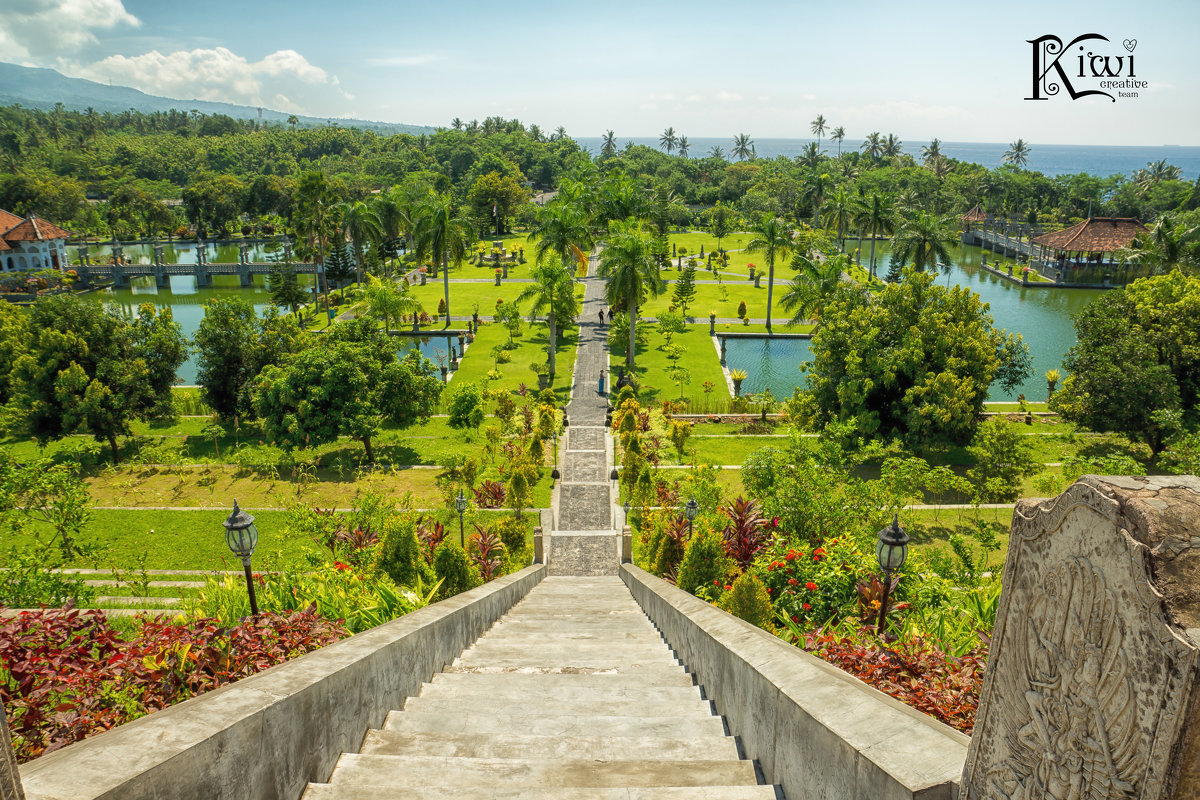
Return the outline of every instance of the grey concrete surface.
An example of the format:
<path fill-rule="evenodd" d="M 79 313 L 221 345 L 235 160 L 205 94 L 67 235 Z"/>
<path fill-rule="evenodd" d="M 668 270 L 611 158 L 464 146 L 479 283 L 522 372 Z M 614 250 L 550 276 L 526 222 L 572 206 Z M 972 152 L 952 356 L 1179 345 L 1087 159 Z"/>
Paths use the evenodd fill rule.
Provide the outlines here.
<path fill-rule="evenodd" d="M 953 800 L 969 742 L 968 737 L 887 696 L 834 667 L 628 563 L 621 568 L 621 576 L 637 600 L 728 723 L 730 732 L 741 740 L 745 756 L 757 760 L 767 780 L 780 786 L 787 797 L 797 799 L 870 800 Z"/>
<path fill-rule="evenodd" d="M 754 764 L 740 759 L 737 747 L 725 728 L 618 577 L 548 577 L 485 634 L 398 710 L 389 713 L 382 729 L 369 732 L 359 752 L 345 754 L 327 783 L 310 785 L 304 800 L 398 797 L 522 798 L 775 798 L 773 787 L 758 786 Z"/>
<path fill-rule="evenodd" d="M 21 770 L 28 800 L 296 800 L 310 781 L 326 780 L 341 754 L 358 749 L 368 728 L 379 728 L 389 710 L 397 708 L 543 579 L 546 568 L 535 565 L 243 680 L 114 729 L 25 764 Z"/>

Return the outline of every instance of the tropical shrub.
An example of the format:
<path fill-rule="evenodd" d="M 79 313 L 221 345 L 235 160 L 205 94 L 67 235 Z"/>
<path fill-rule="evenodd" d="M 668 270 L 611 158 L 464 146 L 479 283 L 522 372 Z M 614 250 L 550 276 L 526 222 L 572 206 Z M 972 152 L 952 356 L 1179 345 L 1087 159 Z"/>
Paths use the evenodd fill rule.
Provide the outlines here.
<path fill-rule="evenodd" d="M 723 539 L 726 554 L 735 561 L 741 570 L 746 570 L 753 561 L 758 552 L 767 545 L 772 537 L 766 521 L 762 516 L 758 501 L 744 499 L 741 495 L 722 510 L 729 519 L 723 531 Z"/>
<path fill-rule="evenodd" d="M 734 570 L 735 564 L 733 560 L 726 556 L 722 538 L 719 533 L 705 526 L 696 529 L 685 549 L 683 558 L 679 566 L 676 582 L 679 587 L 694 594 L 710 585 L 724 586 L 726 577 Z"/>
<path fill-rule="evenodd" d="M 408 515 L 394 515 L 386 520 L 381 529 L 379 546 L 376 552 L 374 567 L 389 577 L 398 586 L 415 586 L 420 582 L 428 585 L 433 579 L 423 553 L 424 549 L 417 536 L 415 519 Z"/>
<path fill-rule="evenodd" d="M 721 597 L 720 607 L 732 614 L 750 623 L 769 631 L 774 629 L 773 621 L 775 616 L 773 605 L 764 585 L 753 572 L 745 572 L 734 581 L 730 590 Z"/>
<path fill-rule="evenodd" d="M 453 393 L 450 400 L 449 411 L 449 425 L 454 428 L 478 428 L 482 423 L 484 418 L 480 388 L 475 384 L 466 384 Z"/>
<path fill-rule="evenodd" d="M 478 569 L 457 542 L 447 539 L 435 550 L 434 567 L 437 577 L 441 582 L 438 598 L 444 599 L 479 586 L 483 581 Z"/>
<path fill-rule="evenodd" d="M 474 490 L 476 505 L 480 508 L 494 509 L 504 507 L 506 492 L 503 484 L 490 480 L 485 480 Z"/>

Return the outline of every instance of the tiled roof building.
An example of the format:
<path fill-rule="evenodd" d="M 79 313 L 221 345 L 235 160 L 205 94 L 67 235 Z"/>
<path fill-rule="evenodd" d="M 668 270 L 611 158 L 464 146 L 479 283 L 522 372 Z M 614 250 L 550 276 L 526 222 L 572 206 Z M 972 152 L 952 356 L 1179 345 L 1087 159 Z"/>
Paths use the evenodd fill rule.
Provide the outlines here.
<path fill-rule="evenodd" d="M 67 263 L 65 244 L 71 233 L 47 221 L 30 215 L 24 218 L 0 209 L 0 272 L 7 272 L 48 269 L 63 269 Z"/>
<path fill-rule="evenodd" d="M 1136 219 L 1124 218 L 1100 218 L 1092 217 L 1068 228 L 1032 238 L 1033 243 L 1061 252 L 1096 253 L 1110 253 L 1125 249 L 1136 236 L 1147 231 L 1146 227 Z"/>

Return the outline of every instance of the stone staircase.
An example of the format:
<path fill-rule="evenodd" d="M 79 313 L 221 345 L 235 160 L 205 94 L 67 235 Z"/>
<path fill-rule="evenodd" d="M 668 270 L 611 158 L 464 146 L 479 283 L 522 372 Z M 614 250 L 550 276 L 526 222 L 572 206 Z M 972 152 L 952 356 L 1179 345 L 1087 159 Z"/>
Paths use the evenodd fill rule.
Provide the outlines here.
<path fill-rule="evenodd" d="M 382 729 L 369 731 L 358 754 L 343 754 L 327 784 L 310 784 L 302 800 L 378 800 L 401 797 L 411 800 L 446 800 L 456 798 L 615 800 L 671 799 L 740 800 L 781 798 L 775 787 L 759 785 L 753 763 L 740 759 L 735 739 L 727 736 L 724 725 L 618 577 L 547 577 L 494 626 L 399 710 L 390 712 Z"/>

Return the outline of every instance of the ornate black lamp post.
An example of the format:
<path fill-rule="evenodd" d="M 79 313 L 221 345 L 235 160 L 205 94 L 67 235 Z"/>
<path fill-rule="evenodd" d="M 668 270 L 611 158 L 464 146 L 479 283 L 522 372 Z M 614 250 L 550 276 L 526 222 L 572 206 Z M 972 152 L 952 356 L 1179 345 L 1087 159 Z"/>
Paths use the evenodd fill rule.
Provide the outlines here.
<path fill-rule="evenodd" d="M 463 516 L 467 507 L 467 501 L 461 488 L 455 502 L 455 507 L 460 519 L 460 544 L 465 550 L 465 541 Z"/>
<path fill-rule="evenodd" d="M 883 637 L 885 630 L 885 622 L 893 573 L 901 568 L 906 559 L 909 537 L 899 525 L 898 515 L 894 515 L 893 523 L 879 531 L 876 551 L 878 564 L 884 573 L 883 592 L 879 613 L 878 634 Z"/>
<path fill-rule="evenodd" d="M 233 511 L 223 524 L 226 529 L 226 538 L 227 544 L 234 555 L 241 559 L 244 569 L 252 614 L 256 616 L 258 612 L 251 567 L 251 557 L 257 545 L 258 534 L 254 521 L 254 517 L 241 510 L 235 499 Z"/>
<path fill-rule="evenodd" d="M 685 505 L 684 510 L 685 515 L 688 521 L 689 529 L 689 539 L 691 539 L 694 521 L 698 515 L 699 506 L 693 495 Z"/>
<path fill-rule="evenodd" d="M 551 475 L 553 480 L 560 480 L 561 474 L 557 466 L 557 445 L 558 433 L 556 429 L 553 434 L 554 460 L 554 464 Z"/>
<path fill-rule="evenodd" d="M 631 507 L 629 500 L 627 500 L 623 503 L 624 519 L 624 524 L 629 524 L 629 519 Z"/>

